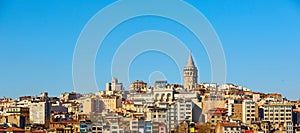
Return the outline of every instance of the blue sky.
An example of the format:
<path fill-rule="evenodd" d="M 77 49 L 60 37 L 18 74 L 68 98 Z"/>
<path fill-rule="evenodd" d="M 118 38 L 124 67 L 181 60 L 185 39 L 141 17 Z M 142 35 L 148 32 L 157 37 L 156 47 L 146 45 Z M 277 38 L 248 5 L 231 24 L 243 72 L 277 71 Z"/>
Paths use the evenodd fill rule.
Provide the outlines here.
<path fill-rule="evenodd" d="M 36 95 L 43 91 L 47 91 L 52 95 L 57 95 L 66 91 L 73 91 L 72 72 L 72 60 L 76 42 L 84 25 L 100 10 L 114 1 L 107 0 L 97 0 L 86 3 L 82 0 L 75 1 L 71 0 L 62 1 L 58 0 L 1 0 L 0 5 L 0 54 L 1 58 L 0 71 L 0 88 L 2 96 L 15 97 L 22 95 Z M 278 92 L 291 99 L 298 99 L 300 91 L 299 83 L 300 53 L 300 2 L 296 0 L 279 0 L 275 1 L 263 0 L 226 1 L 222 0 L 186 0 L 205 15 L 215 29 L 223 45 L 227 63 L 227 82 L 234 83 L 248 87 L 255 91 L 270 92 Z M 114 42 L 119 38 L 126 37 L 116 33 L 123 31 L 133 32 L 139 29 L 135 25 L 165 31 L 180 35 L 177 29 L 178 25 L 159 18 L 137 18 L 121 25 L 110 35 L 99 51 L 96 62 L 96 77 L 100 91 L 104 89 L 105 83 L 110 81 L 110 60 L 119 44 Z M 168 56 L 158 52 L 146 52 L 135 58 L 130 69 L 130 80 L 140 79 L 148 82 L 149 73 L 159 70 L 167 76 L 170 83 L 180 83 L 181 80 L 174 62 Z M 205 49 L 191 41 L 187 46 L 193 51 L 195 61 L 199 69 L 200 81 L 210 82 L 210 64 Z"/>

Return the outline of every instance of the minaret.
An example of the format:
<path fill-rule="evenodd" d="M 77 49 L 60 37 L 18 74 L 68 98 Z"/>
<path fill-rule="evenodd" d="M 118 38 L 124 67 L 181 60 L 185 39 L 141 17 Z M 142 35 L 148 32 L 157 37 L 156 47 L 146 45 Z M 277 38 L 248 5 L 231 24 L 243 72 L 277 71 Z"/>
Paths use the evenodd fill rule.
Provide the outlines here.
<path fill-rule="evenodd" d="M 197 68 L 194 63 L 192 55 L 192 53 L 190 53 L 187 64 L 184 69 L 184 89 L 191 90 L 195 89 L 197 85 L 198 76 L 198 72 Z"/>

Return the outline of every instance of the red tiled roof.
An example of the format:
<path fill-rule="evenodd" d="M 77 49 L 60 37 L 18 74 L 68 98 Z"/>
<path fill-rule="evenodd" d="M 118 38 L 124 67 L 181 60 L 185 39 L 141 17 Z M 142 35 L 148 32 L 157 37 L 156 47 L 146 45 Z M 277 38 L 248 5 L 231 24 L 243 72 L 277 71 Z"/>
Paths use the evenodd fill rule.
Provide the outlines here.
<path fill-rule="evenodd" d="M 136 113 L 132 115 L 135 116 L 143 116 L 145 114 L 139 113 L 138 114 Z"/>
<path fill-rule="evenodd" d="M 213 108 L 215 109 L 211 109 L 210 108 L 209 113 L 214 114 L 221 114 L 226 113 L 227 109 L 225 108 Z"/>
<path fill-rule="evenodd" d="M 237 123 L 229 122 L 226 122 L 222 123 L 222 126 L 231 127 L 238 126 L 238 124 Z"/>
<path fill-rule="evenodd" d="M 240 92 L 236 92 L 235 94 L 239 95 L 240 94 L 244 94 L 244 92 L 242 91 Z"/>
<path fill-rule="evenodd" d="M 13 127 L 10 127 L 6 128 L 6 131 L 26 131 L 24 129 Z"/>

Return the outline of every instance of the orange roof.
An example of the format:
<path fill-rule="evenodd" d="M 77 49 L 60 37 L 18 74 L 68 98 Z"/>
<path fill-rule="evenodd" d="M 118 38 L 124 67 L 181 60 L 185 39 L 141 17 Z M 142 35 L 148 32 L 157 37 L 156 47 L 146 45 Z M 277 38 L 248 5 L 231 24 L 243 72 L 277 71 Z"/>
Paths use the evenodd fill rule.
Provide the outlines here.
<path fill-rule="evenodd" d="M 137 113 L 133 114 L 133 116 L 143 116 L 145 114 L 140 113 Z"/>
<path fill-rule="evenodd" d="M 227 109 L 225 108 L 213 108 L 215 109 L 211 109 L 210 108 L 209 113 L 214 114 L 221 114 L 226 113 Z"/>
<path fill-rule="evenodd" d="M 235 100 L 244 101 L 244 98 L 238 98 Z"/>
<path fill-rule="evenodd" d="M 5 130 L 8 131 L 26 131 L 24 129 L 13 127 L 9 127 Z"/>
<path fill-rule="evenodd" d="M 270 93 L 272 94 L 267 94 L 265 97 L 267 98 L 272 96 L 275 97 L 282 97 L 282 95 L 280 94 L 274 93 Z"/>
<path fill-rule="evenodd" d="M 244 94 L 243 90 L 242 92 L 235 92 L 235 94 L 239 95 L 240 94 Z"/>
<path fill-rule="evenodd" d="M 221 124 L 223 125 L 222 126 L 230 127 L 233 126 L 238 126 L 238 124 L 237 123 L 229 122 L 225 122 Z"/>
<path fill-rule="evenodd" d="M 293 112 L 300 112 L 300 109 L 293 109 Z"/>

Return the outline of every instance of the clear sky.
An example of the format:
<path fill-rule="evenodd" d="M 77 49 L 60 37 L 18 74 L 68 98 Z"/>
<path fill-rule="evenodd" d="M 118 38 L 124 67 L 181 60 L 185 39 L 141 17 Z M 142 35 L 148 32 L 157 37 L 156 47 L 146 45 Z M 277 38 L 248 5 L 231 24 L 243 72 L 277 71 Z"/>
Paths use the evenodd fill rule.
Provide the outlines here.
<path fill-rule="evenodd" d="M 43 91 L 47 91 L 52 95 L 57 95 L 66 91 L 73 91 L 72 72 L 72 60 L 76 42 L 84 25 L 100 10 L 114 1 L 107 0 L 92 0 L 88 3 L 83 0 L 11 0 L 0 0 L 0 75 L 0 96 L 13 97 L 24 95 L 36 95 Z M 186 0 L 205 15 L 215 29 L 223 45 L 227 63 L 227 82 L 245 86 L 253 90 L 272 93 L 276 92 L 281 93 L 289 99 L 299 99 L 300 89 L 299 85 L 300 81 L 299 75 L 300 61 L 300 2 L 296 0 L 251 0 L 235 1 L 213 0 Z M 151 29 L 168 31 L 178 35 L 185 33 L 183 29 L 178 32 L 178 25 L 164 19 L 152 17 L 145 18 L 141 17 L 132 20 L 119 26 L 108 38 L 98 54 L 96 64 L 96 76 L 100 91 L 104 89 L 105 83 L 110 81 L 110 64 L 104 62 L 109 62 L 118 46 L 118 39 L 126 36 L 122 34 L 116 34 L 122 31 L 134 32 L 143 27 Z M 168 56 L 158 52 L 147 52 L 137 56 L 131 65 L 130 80 L 140 79 L 148 82 L 149 73 L 159 70 L 168 77 L 169 83 L 181 83 L 181 78 L 174 62 L 170 60 Z M 200 81 L 205 82 L 210 82 L 210 66 L 208 58 L 203 48 L 191 41 L 187 46 L 193 51 L 194 59 L 199 69 Z"/>

